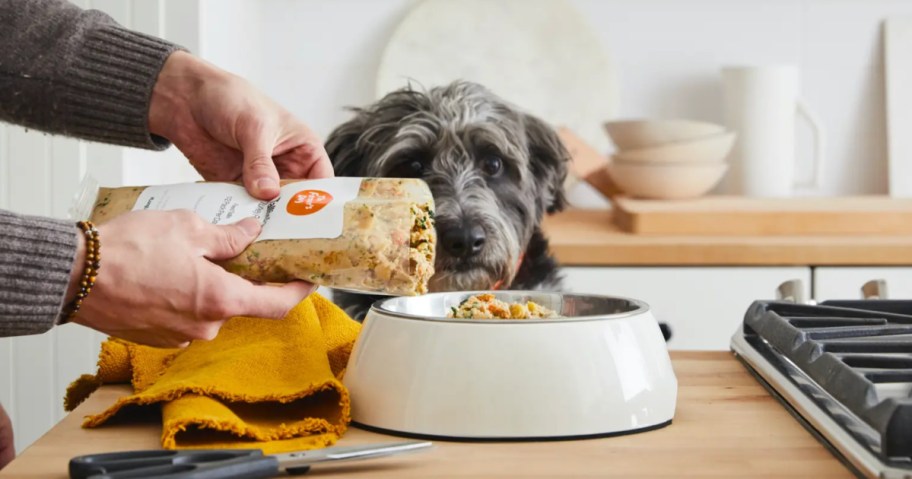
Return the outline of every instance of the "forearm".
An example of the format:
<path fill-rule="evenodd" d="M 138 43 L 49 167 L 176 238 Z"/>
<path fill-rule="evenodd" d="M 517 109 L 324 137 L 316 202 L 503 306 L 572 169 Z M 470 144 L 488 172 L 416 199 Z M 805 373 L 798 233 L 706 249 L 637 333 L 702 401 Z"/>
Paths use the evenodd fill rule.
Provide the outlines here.
<path fill-rule="evenodd" d="M 159 39 L 124 29 L 106 15 L 98 11 L 84 10 L 61 0 L 0 0 L 0 103 L 0 120 L 18 124 L 38 130 L 91 140 L 150 149 L 162 149 L 168 146 L 167 140 L 150 133 L 148 122 L 150 101 L 154 84 L 165 61 L 179 47 Z"/>
<path fill-rule="evenodd" d="M 42 333 L 53 327 L 66 300 L 79 244 L 78 230 L 72 222 L 19 215 L 0 209 L 0 337 Z"/>

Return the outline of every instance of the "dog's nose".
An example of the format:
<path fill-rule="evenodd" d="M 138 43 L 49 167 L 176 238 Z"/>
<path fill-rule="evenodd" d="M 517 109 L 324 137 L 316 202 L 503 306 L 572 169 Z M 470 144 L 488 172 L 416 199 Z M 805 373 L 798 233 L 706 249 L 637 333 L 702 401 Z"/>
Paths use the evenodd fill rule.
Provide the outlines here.
<path fill-rule="evenodd" d="M 463 227 L 453 228 L 449 228 L 441 234 L 441 238 L 442 244 L 446 251 L 455 257 L 462 257 L 467 258 L 478 254 L 483 248 L 486 240 L 484 230 L 480 225 L 464 225 Z"/>

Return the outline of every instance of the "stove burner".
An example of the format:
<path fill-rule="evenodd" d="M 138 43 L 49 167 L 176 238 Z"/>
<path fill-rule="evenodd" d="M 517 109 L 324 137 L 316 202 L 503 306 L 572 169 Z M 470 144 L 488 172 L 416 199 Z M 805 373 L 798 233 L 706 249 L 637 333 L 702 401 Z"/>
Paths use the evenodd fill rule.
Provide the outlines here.
<path fill-rule="evenodd" d="M 794 411 L 840 454 L 856 474 L 871 477 L 912 477 L 912 301 L 882 300 L 829 301 L 816 305 L 774 301 L 756 301 L 747 311 L 743 325 L 732 339 L 732 349 L 746 365 Z"/>

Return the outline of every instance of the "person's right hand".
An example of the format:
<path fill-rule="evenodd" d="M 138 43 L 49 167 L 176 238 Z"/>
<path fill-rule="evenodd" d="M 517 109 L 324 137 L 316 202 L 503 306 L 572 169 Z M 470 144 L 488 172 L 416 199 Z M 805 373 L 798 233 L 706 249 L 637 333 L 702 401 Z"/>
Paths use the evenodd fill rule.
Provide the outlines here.
<path fill-rule="evenodd" d="M 213 339 L 225 320 L 234 316 L 248 316 L 279 319 L 315 289 L 310 283 L 295 282 L 282 286 L 257 285 L 225 270 L 211 261 L 232 258 L 241 253 L 259 234 L 260 226 L 254 218 L 247 218 L 233 225 L 216 226 L 206 222 L 191 210 L 172 211 L 139 211 L 127 213 L 99 226 L 101 262 L 96 282 L 73 321 L 113 336 L 146 345 L 162 347 L 182 347 L 193 339 Z M 80 238 L 80 250 L 73 276 L 79 277 L 83 272 L 84 238 Z M 67 301 L 75 296 L 77 280 L 72 282 Z"/>
<path fill-rule="evenodd" d="M 249 193 L 260 200 L 272 200 L 280 194 L 280 178 L 303 179 L 325 178 L 334 176 L 332 165 L 321 141 L 310 128 L 247 81 L 186 52 L 177 51 L 168 58 L 158 76 L 150 101 L 148 124 L 150 132 L 168 139 L 179 149 L 206 181 L 242 181 Z"/>

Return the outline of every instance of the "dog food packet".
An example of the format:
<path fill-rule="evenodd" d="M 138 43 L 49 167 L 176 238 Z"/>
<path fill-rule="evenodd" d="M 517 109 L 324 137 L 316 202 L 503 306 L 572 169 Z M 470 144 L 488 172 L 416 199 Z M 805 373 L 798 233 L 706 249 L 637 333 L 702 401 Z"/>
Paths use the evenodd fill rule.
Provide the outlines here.
<path fill-rule="evenodd" d="M 279 197 L 272 201 L 261 201 L 249 195 L 242 185 L 234 183 L 205 182 L 139 187 L 100 188 L 89 180 L 72 211 L 73 218 L 87 218 L 99 225 L 128 211 L 189 209 L 213 224 L 230 224 L 247 217 L 256 217 L 263 227 L 260 236 L 237 257 L 218 263 L 225 269 L 253 281 L 283 283 L 298 279 L 324 286 L 374 294 L 409 296 L 426 293 L 429 280 L 434 273 L 436 235 L 434 227 L 434 202 L 429 188 L 423 181 L 415 179 L 339 177 L 313 180 L 283 180 Z"/>

